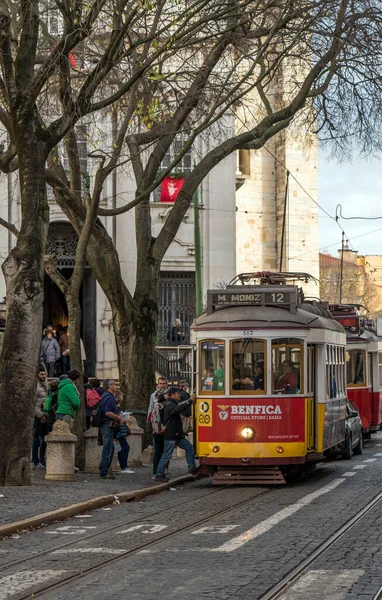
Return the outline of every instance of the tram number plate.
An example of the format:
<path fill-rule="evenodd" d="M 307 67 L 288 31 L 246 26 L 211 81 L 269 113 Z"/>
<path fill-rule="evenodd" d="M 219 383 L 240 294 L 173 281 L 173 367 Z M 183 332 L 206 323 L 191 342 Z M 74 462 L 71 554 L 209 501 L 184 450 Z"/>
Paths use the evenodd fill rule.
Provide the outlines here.
<path fill-rule="evenodd" d="M 242 333 L 242 337 L 253 337 L 255 333 L 253 330 L 243 330 Z"/>
<path fill-rule="evenodd" d="M 286 299 L 286 294 L 279 292 L 275 292 L 277 293 L 266 293 L 265 296 L 265 302 L 268 303 L 274 303 L 278 304 L 279 303 L 281 304 L 286 302 L 287 298 Z"/>

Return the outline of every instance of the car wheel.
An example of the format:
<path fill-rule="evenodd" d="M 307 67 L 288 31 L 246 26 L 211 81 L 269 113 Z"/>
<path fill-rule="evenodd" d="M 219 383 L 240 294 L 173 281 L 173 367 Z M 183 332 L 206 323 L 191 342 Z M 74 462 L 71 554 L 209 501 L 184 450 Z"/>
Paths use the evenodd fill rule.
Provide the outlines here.
<path fill-rule="evenodd" d="M 362 455 L 363 451 L 363 441 L 362 432 L 359 437 L 359 442 L 355 448 L 353 449 L 354 455 Z"/>
<path fill-rule="evenodd" d="M 345 440 L 345 448 L 343 452 L 341 452 L 341 457 L 345 460 L 350 460 L 352 457 L 352 441 L 351 434 L 349 434 Z"/>

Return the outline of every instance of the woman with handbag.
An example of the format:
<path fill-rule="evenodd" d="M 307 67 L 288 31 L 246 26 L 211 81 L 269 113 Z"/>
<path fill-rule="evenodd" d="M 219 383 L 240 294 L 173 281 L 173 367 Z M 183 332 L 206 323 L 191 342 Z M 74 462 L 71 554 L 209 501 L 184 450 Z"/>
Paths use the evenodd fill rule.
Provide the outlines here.
<path fill-rule="evenodd" d="M 115 438 L 115 449 L 118 453 L 118 459 L 120 466 L 121 470 L 121 474 L 132 474 L 135 472 L 128 468 L 128 458 L 130 447 L 128 443 L 126 438 L 130 435 L 130 429 L 126 423 L 120 425 L 120 430 L 116 433 Z"/>

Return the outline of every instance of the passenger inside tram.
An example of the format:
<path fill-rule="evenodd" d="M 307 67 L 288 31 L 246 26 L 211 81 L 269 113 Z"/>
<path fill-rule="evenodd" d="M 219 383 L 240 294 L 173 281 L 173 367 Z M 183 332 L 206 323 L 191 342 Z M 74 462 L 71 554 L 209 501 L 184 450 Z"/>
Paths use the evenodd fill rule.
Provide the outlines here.
<path fill-rule="evenodd" d="M 256 390 L 263 391 L 265 390 L 264 381 L 264 361 L 256 361 L 254 368 L 254 374 L 250 377 L 246 377 L 240 380 L 240 384 L 244 385 L 244 389 L 249 390 Z"/>
<path fill-rule="evenodd" d="M 215 378 L 214 374 L 214 370 L 211 368 L 205 370 L 203 379 L 202 388 L 203 391 L 212 391 L 215 389 L 214 386 L 214 378 Z"/>
<path fill-rule="evenodd" d="M 217 387 L 213 387 L 213 390 L 222 391 L 224 388 L 224 379 L 225 373 L 224 369 L 225 361 L 223 356 L 219 361 L 219 366 L 214 372 L 214 385 Z"/>
<path fill-rule="evenodd" d="M 299 389 L 299 377 L 298 372 L 294 366 L 294 363 L 290 360 L 286 359 L 281 362 L 281 373 L 275 375 L 274 379 L 276 382 L 275 386 L 274 393 L 279 394 L 289 394 L 298 393 Z"/>

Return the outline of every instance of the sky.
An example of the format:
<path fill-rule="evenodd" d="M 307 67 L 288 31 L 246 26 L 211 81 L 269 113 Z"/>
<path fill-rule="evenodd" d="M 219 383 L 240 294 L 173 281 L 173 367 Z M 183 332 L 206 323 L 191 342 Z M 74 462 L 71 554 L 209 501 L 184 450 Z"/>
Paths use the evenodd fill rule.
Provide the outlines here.
<path fill-rule="evenodd" d="M 351 163 L 341 162 L 330 158 L 322 150 L 319 154 L 318 171 L 319 175 L 318 202 L 329 214 L 335 217 L 337 204 L 342 204 L 342 216 L 349 217 L 357 216 L 368 217 L 381 217 L 379 220 L 339 220 L 340 227 L 319 208 L 319 237 L 320 251 L 337 256 L 337 251 L 341 246 L 341 227 L 345 232 L 346 236 L 349 240 L 351 249 L 358 251 L 360 255 L 375 254 L 382 254 L 382 158 L 363 159 L 355 158 Z"/>

